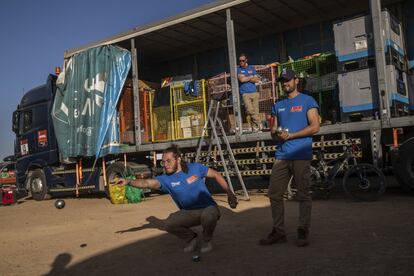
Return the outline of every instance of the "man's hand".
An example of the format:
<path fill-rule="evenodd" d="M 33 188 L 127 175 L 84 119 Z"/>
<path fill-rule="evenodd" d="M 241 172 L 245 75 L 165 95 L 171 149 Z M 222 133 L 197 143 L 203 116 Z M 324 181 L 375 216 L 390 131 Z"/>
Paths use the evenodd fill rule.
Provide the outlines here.
<path fill-rule="evenodd" d="M 284 130 L 280 132 L 277 135 L 277 137 L 281 140 L 285 141 L 289 139 L 290 135 L 289 136 L 289 132 L 288 132 Z"/>
<path fill-rule="evenodd" d="M 119 180 L 118 178 L 115 184 L 122 187 L 122 186 L 126 186 L 129 182 L 129 180 L 123 178 L 119 178 Z"/>
<path fill-rule="evenodd" d="M 233 193 L 229 193 L 228 196 L 228 203 L 231 208 L 234 209 L 236 208 L 238 203 L 237 198 Z"/>
<path fill-rule="evenodd" d="M 272 127 L 271 132 L 272 133 L 270 133 L 273 140 L 277 141 L 278 143 L 280 140 L 276 127 L 274 130 Z"/>

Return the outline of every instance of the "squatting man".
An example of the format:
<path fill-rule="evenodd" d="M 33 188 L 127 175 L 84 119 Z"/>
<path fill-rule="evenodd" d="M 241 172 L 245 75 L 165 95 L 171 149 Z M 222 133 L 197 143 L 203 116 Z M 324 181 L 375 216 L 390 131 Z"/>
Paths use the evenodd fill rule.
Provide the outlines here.
<path fill-rule="evenodd" d="M 138 188 L 160 190 L 170 195 L 180 210 L 169 215 L 165 222 L 165 227 L 166 231 L 185 241 L 184 252 L 191 252 L 197 249 L 197 234 L 190 228 L 201 225 L 203 230 L 202 235 L 202 242 L 200 252 L 205 253 L 211 251 L 213 247 L 211 242 L 216 225 L 220 217 L 220 212 L 217 204 L 212 197 L 205 184 L 205 178 L 212 178 L 219 184 L 226 193 L 228 197 L 228 203 L 231 208 L 236 208 L 238 203 L 236 197 L 225 180 L 220 173 L 201 164 L 197 163 L 187 163 L 182 159 L 182 155 L 178 147 L 174 145 L 164 150 L 161 164 L 164 168 L 165 173 L 153 179 L 141 179 L 135 180 L 119 179 L 117 184 L 122 186 L 127 185 L 131 185 Z"/>

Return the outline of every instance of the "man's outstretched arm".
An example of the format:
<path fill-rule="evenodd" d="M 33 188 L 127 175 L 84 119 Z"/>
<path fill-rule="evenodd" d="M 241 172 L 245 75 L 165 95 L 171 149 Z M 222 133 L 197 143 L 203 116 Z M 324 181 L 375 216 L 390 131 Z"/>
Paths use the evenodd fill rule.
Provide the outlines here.
<path fill-rule="evenodd" d="M 131 180 L 121 178 L 119 178 L 117 184 L 121 186 L 129 185 L 140 188 L 145 189 L 160 189 L 161 185 L 159 181 L 156 179 L 141 179 Z"/>
<path fill-rule="evenodd" d="M 236 208 L 237 204 L 237 198 L 233 192 L 231 190 L 228 184 L 220 173 L 215 170 L 211 169 L 208 169 L 207 177 L 212 178 L 214 178 L 216 181 L 222 188 L 226 193 L 228 197 L 228 202 L 230 207 L 232 208 Z"/>

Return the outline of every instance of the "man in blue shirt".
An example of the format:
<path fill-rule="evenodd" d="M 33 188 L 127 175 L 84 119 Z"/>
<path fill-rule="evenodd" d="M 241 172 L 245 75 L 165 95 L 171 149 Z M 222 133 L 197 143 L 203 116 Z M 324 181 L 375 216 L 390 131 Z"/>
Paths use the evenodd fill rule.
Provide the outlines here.
<path fill-rule="evenodd" d="M 182 159 L 182 154 L 177 146 L 171 146 L 164 151 L 162 160 L 162 164 L 166 173 L 155 178 L 157 179 L 143 179 L 133 180 L 119 179 L 118 184 L 123 186 L 128 184 L 136 187 L 154 189 L 169 193 L 180 210 L 172 214 L 167 218 L 165 227 L 166 231 L 179 237 L 187 242 L 183 252 L 191 252 L 195 250 L 197 246 L 197 234 L 191 230 L 191 227 L 202 225 L 203 229 L 201 252 L 204 253 L 211 251 L 212 247 L 211 241 L 216 224 L 220 217 L 220 213 L 216 203 L 212 197 L 205 184 L 205 177 L 213 178 L 224 190 L 227 194 L 228 198 L 228 202 L 231 208 L 236 208 L 237 204 L 237 199 L 220 173 L 201 164 L 197 163 L 185 163 Z"/>
<path fill-rule="evenodd" d="M 257 92 L 255 83 L 259 82 L 261 80 L 257 75 L 256 71 L 253 67 L 248 65 L 247 61 L 247 57 L 244 53 L 239 56 L 239 67 L 237 68 L 237 72 L 239 84 L 239 91 L 242 96 L 246 111 L 247 115 L 247 120 L 251 125 L 253 132 L 259 132 L 262 128 L 259 113 L 259 93 Z"/>
<path fill-rule="evenodd" d="M 296 198 L 299 202 L 299 221 L 297 243 L 298 246 L 306 246 L 308 243 L 308 236 L 310 225 L 312 204 L 309 192 L 310 164 L 312 157 L 312 136 L 318 132 L 320 127 L 319 122 L 319 108 L 313 97 L 301 93 L 296 89 L 299 81 L 294 71 L 289 69 L 283 69 L 280 75 L 279 80 L 282 84 L 283 89 L 286 97 L 275 103 L 272 109 L 272 113 L 274 117 L 274 124 L 271 130 L 271 134 L 277 141 L 277 149 L 275 155 L 276 159 L 272 169 L 268 193 L 271 204 L 273 223 L 273 227 L 271 233 L 265 238 L 259 241 L 261 245 L 268 245 L 280 242 L 286 242 L 286 237 L 284 229 L 284 204 L 283 197 L 292 176 L 297 186 L 297 193 Z"/>

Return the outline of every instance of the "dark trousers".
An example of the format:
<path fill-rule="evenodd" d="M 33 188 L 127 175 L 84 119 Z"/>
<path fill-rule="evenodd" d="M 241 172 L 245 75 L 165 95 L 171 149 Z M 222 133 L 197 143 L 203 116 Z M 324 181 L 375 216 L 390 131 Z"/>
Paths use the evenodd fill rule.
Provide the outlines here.
<path fill-rule="evenodd" d="M 189 210 L 180 210 L 172 214 L 166 219 L 165 226 L 166 231 L 184 240 L 189 241 L 194 237 L 195 233 L 191 229 L 191 227 L 202 225 L 203 231 L 203 241 L 210 241 L 213 235 L 217 222 L 220 217 L 220 212 L 217 206 L 210 206 L 203 209 Z"/>
<path fill-rule="evenodd" d="M 309 191 L 310 167 L 310 160 L 276 160 L 272 168 L 269 188 L 268 193 L 270 201 L 273 221 L 273 226 L 276 232 L 282 235 L 285 235 L 284 224 L 284 201 L 283 196 L 287 189 L 291 177 L 293 176 L 297 189 L 296 199 L 299 201 L 299 223 L 298 228 L 302 228 L 308 230 L 310 226 L 312 205 L 311 198 Z"/>

